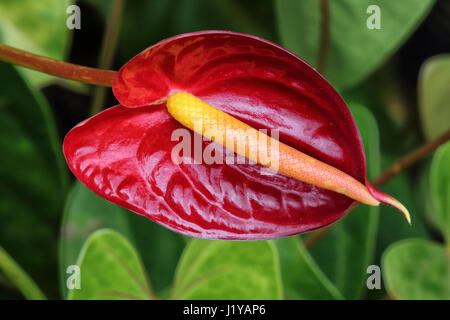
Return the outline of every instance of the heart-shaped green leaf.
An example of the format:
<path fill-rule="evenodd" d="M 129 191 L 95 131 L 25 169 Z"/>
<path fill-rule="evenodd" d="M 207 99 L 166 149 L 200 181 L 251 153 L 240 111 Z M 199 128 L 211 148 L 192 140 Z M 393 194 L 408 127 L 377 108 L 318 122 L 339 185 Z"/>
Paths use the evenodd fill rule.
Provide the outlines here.
<path fill-rule="evenodd" d="M 325 273 L 343 294 L 346 298 L 355 299 L 360 297 L 363 292 L 367 277 L 366 269 L 371 263 L 374 253 L 379 214 L 379 207 L 360 205 L 346 215 L 320 242 L 311 249 L 311 253 Z M 378 174 L 380 166 L 380 157 L 378 131 L 376 120 L 368 109 L 358 104 L 351 104 L 350 107 L 360 130 L 365 149 L 367 162 L 367 174 L 370 180 Z M 394 215 L 400 221 L 401 217 Z"/>
<path fill-rule="evenodd" d="M 426 61 L 422 67 L 419 76 L 418 91 L 419 89 L 419 103 L 422 125 L 426 137 L 430 140 L 450 129 L 450 54 L 443 54 L 431 58 Z"/>
<path fill-rule="evenodd" d="M 31 89 L 18 73 L 14 67 L 0 62 L 0 113 L 0 148 L 2 155 L 0 170 L 0 243 L 37 282 L 50 297 L 57 297 L 57 292 L 56 247 L 60 213 L 62 209 L 66 188 L 67 173 L 64 168 L 64 164 L 54 122 L 47 104 L 43 96 L 38 92 Z"/>
<path fill-rule="evenodd" d="M 184 241 L 181 236 L 158 225 L 145 218 L 132 213 L 99 197 L 79 182 L 76 182 L 66 202 L 60 245 L 60 271 L 63 296 L 67 294 L 66 280 L 69 275 L 65 273 L 69 265 L 75 264 L 82 246 L 92 232 L 102 228 L 114 229 L 128 239 L 137 249 L 140 253 L 156 294 L 163 295 L 163 290 L 167 291 L 172 282 L 177 262 L 185 245 Z"/>
<path fill-rule="evenodd" d="M 229 241 L 203 240 L 195 239 L 187 246 L 177 267 L 175 283 L 169 298 L 176 299 L 280 299 L 282 295 L 282 290 L 279 267 L 278 257 L 273 243 L 269 241 L 239 242 Z"/>
<path fill-rule="evenodd" d="M 330 34 L 325 75 L 333 85 L 340 89 L 349 88 L 360 82 L 385 62 L 401 45 L 416 28 L 428 12 L 435 0 L 408 0 L 407 2 L 387 0 L 341 0 L 339 1 L 328 1 L 330 12 Z M 276 0 L 277 8 L 279 32 L 283 45 L 297 54 L 311 64 L 317 66 L 320 45 L 321 21 L 320 1 L 314 0 Z M 367 24 L 374 21 L 378 8 L 380 19 L 380 29 L 369 29 Z"/>
<path fill-rule="evenodd" d="M 69 30 L 66 25 L 66 19 L 70 16 L 65 12 L 72 1 L 68 0 L 42 0 L 38 1 L 32 0 L 2 0 L 0 3 L 0 42 L 26 51 L 60 60 L 64 60 L 69 42 Z M 19 68 L 22 73 L 35 85 L 41 85 L 52 78 L 48 75 L 27 69 Z"/>
<path fill-rule="evenodd" d="M 343 299 L 342 295 L 338 290 L 323 273 L 309 254 L 298 237 L 290 237 L 275 240 L 276 245 L 280 259 L 281 272 L 283 283 L 283 287 L 286 299 Z"/>
<path fill-rule="evenodd" d="M 393 298 L 400 299 L 450 299 L 450 258 L 448 250 L 442 246 L 425 240 L 415 239 L 408 239 L 394 244 L 387 249 L 383 256 L 382 264 L 385 284 L 389 293 Z"/>
<path fill-rule="evenodd" d="M 438 149 L 433 158 L 430 175 L 431 181 L 430 180 L 433 202 L 433 206 L 434 210 L 433 215 L 433 219 L 436 225 L 442 232 L 448 244 L 450 241 L 450 142 L 448 142 Z"/>
<path fill-rule="evenodd" d="M 108 229 L 103 229 L 97 231 L 90 236 L 84 245 L 79 257 L 77 265 L 79 266 L 80 274 L 80 288 L 70 290 L 69 295 L 69 299 L 74 300 L 115 299 L 152 299 L 153 296 L 141 261 L 138 254 L 130 242 L 119 233 Z"/>

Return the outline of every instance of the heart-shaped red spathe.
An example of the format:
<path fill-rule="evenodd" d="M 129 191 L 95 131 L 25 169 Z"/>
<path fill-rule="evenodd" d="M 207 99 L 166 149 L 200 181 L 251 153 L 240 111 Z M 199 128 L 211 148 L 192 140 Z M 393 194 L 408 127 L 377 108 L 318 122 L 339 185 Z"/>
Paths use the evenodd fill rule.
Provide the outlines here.
<path fill-rule="evenodd" d="M 64 154 L 71 170 L 82 183 L 102 197 L 178 232 L 189 236 L 212 239 L 227 239 L 250 240 L 275 238 L 301 233 L 330 224 L 342 216 L 356 202 L 346 196 L 308 184 L 282 174 L 262 175 L 260 164 L 181 164 L 175 164 L 171 158 L 172 148 L 180 142 L 171 140 L 173 130 L 183 127 L 167 112 L 164 100 L 171 93 L 181 90 L 189 92 L 221 110 L 256 128 L 278 129 L 280 141 L 339 169 L 365 184 L 365 157 L 360 135 L 350 112 L 344 102 L 328 82 L 308 64 L 290 52 L 272 43 L 249 35 L 220 31 L 207 31 L 177 36 L 163 41 L 143 51 L 121 68 L 114 82 L 113 91 L 121 105 L 113 107 L 79 124 L 68 133 L 64 142 Z M 203 148 L 214 142 L 202 141 Z"/>

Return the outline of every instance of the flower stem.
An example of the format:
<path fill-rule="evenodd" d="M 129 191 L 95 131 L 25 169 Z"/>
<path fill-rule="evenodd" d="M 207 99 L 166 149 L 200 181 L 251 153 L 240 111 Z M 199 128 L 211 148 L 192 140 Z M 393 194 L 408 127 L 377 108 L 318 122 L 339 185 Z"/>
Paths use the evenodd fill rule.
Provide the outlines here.
<path fill-rule="evenodd" d="M 115 71 L 92 68 L 64 62 L 37 55 L 2 44 L 0 44 L 0 60 L 13 64 L 21 66 L 59 77 L 86 83 L 97 85 L 110 87 L 116 74 Z"/>
<path fill-rule="evenodd" d="M 403 158 L 390 167 L 375 179 L 372 183 L 373 186 L 378 187 L 383 185 L 393 177 L 419 160 L 423 158 L 428 155 L 434 151 L 441 145 L 449 140 L 450 140 L 450 130 L 447 130 L 445 133 L 433 140 L 426 144 L 425 144 Z"/>
<path fill-rule="evenodd" d="M 31 278 L 14 260 L 0 245 L 0 269 L 10 281 L 13 284 L 17 287 L 24 296 L 26 298 L 30 300 L 45 300 L 46 296 L 42 292 L 36 284 Z"/>

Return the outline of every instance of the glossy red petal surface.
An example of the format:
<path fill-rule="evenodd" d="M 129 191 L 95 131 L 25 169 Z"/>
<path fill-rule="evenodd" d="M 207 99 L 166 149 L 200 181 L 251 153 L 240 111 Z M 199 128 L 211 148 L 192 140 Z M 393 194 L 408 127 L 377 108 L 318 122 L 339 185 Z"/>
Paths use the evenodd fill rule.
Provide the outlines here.
<path fill-rule="evenodd" d="M 65 137 L 64 150 L 69 167 L 83 183 L 104 198 L 145 216 L 165 226 L 189 236 L 219 239 L 267 239 L 296 234 L 324 226 L 340 218 L 354 201 L 342 195 L 307 184 L 281 174 L 266 176 L 260 174 L 260 166 L 252 164 L 185 164 L 177 165 L 172 162 L 170 154 L 177 141 L 171 141 L 171 133 L 182 126 L 167 113 L 164 103 L 156 103 L 175 90 L 187 91 L 256 128 L 280 129 L 280 141 L 338 168 L 365 184 L 365 158 L 360 136 L 350 112 L 335 90 L 312 68 L 302 60 L 279 46 L 252 36 L 220 31 L 181 35 L 161 42 L 137 55 L 120 70 L 113 87 L 115 95 L 124 106 L 113 107 L 78 125 Z"/>
<path fill-rule="evenodd" d="M 319 227 L 338 219 L 354 201 L 344 196 L 306 184 L 284 175 L 266 176 L 259 174 L 260 166 L 252 164 L 242 165 L 219 164 L 215 165 L 193 164 L 174 165 L 169 154 L 178 141 L 171 141 L 171 133 L 180 126 L 167 112 L 164 104 L 155 106 L 131 109 L 120 106 L 113 107 L 82 123 L 70 131 L 64 142 L 64 152 L 71 170 L 85 185 L 104 198 L 138 213 L 179 232 L 195 237 L 229 239 L 265 239 L 295 234 Z M 204 148 L 210 142 L 203 142 Z"/>

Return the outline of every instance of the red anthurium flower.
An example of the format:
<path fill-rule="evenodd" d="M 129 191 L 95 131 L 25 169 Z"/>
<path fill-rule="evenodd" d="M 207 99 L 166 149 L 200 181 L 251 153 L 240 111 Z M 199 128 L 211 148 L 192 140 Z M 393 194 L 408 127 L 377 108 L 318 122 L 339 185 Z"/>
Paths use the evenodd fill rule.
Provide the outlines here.
<path fill-rule="evenodd" d="M 71 170 L 85 185 L 105 199 L 144 216 L 175 231 L 189 236 L 212 239 L 229 239 L 250 240 L 275 238 L 297 234 L 325 226 L 338 219 L 358 201 L 373 205 L 383 202 L 399 208 L 409 218 L 407 210 L 395 199 L 371 187 L 366 180 L 365 154 L 359 133 L 352 116 L 344 101 L 324 78 L 305 62 L 290 52 L 272 43 L 253 36 L 223 31 L 208 31 L 181 35 L 165 40 L 143 51 L 121 68 L 113 84 L 113 91 L 121 105 L 110 108 L 76 126 L 67 135 L 64 142 L 64 153 Z M 262 169 L 268 167 L 246 149 L 233 155 L 235 161 L 227 161 L 227 152 L 219 153 L 217 146 L 226 145 L 218 140 L 224 130 L 232 127 L 236 129 L 246 128 L 279 130 L 279 171 L 264 175 Z M 192 134 L 182 162 L 174 161 L 173 151 L 179 147 L 181 135 L 173 134 L 183 128 Z M 210 163 L 196 157 L 198 149 L 206 150 L 214 146 L 216 162 Z M 204 120 L 200 130 L 196 130 L 194 120 Z M 253 161 L 238 162 L 238 154 Z M 207 135 L 203 130 L 213 130 Z M 207 139 L 193 131 L 203 134 Z"/>

